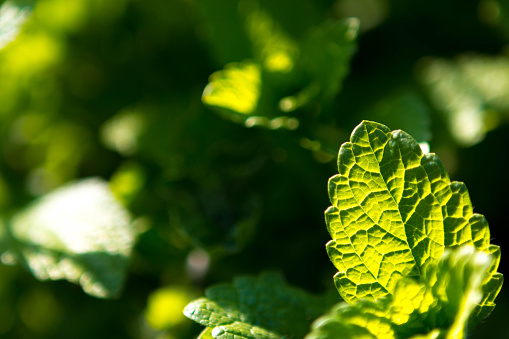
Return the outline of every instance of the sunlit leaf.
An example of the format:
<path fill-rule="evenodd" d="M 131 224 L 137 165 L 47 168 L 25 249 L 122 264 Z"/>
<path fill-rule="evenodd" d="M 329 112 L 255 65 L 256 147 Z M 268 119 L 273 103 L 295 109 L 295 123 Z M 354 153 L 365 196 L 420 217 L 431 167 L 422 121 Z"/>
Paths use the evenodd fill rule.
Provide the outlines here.
<path fill-rule="evenodd" d="M 20 254 L 36 278 L 43 280 L 52 280 L 65 279 L 80 284 L 85 292 L 94 296 L 106 298 L 115 297 L 121 292 L 131 252 L 137 233 L 133 227 L 130 215 L 116 199 L 110 189 L 108 183 L 100 179 L 92 178 L 68 184 L 44 196 L 11 219 L 11 231 L 17 243 L 13 251 Z"/>
<path fill-rule="evenodd" d="M 15 3 L 11 1 L 7 1 L 2 4 L 0 8 L 0 49 L 7 45 L 10 42 L 15 39 L 20 29 L 24 23 L 27 19 L 31 9 L 27 6 L 20 6 Z"/>
<path fill-rule="evenodd" d="M 210 78 L 210 82 L 206 87 L 203 93 L 202 100 L 207 105 L 224 108 L 240 114 L 250 114 L 257 108 L 261 87 L 261 71 L 257 64 L 250 62 L 244 62 L 242 63 L 236 63 L 228 64 L 224 70 L 212 74 Z"/>
<path fill-rule="evenodd" d="M 408 278 L 400 279 L 397 283 L 393 294 L 374 301 L 367 299 L 362 299 L 352 305 L 345 303 L 338 304 L 327 314 L 317 320 L 313 325 L 313 330 L 305 339 L 329 339 L 342 338 L 346 339 L 361 338 L 385 339 L 420 338 L 449 338 L 460 339 L 466 337 L 467 323 L 470 315 L 482 298 L 482 283 L 488 272 L 491 259 L 489 255 L 475 250 L 473 246 L 466 245 L 453 251 L 446 250 L 439 260 L 431 262 L 426 266 L 420 283 Z"/>
<path fill-rule="evenodd" d="M 281 276 L 267 273 L 256 277 L 237 277 L 232 284 L 219 285 L 208 289 L 205 298 L 198 299 L 189 304 L 183 311 L 186 316 L 203 325 L 211 328 L 212 338 L 227 339 L 239 338 L 246 339 L 264 339 L 301 338 L 308 332 L 311 321 L 328 309 L 331 305 L 330 298 L 313 296 L 285 284 Z"/>
<path fill-rule="evenodd" d="M 493 300 L 500 290 L 502 282 L 501 274 L 496 272 L 500 255 L 498 246 L 488 244 L 490 240 L 488 224 L 482 215 L 473 213 L 473 208 L 465 185 L 460 182 L 451 182 L 445 169 L 439 158 L 433 153 L 423 154 L 417 142 L 408 134 L 400 130 L 393 131 L 379 123 L 364 121 L 353 131 L 349 142 L 343 144 L 339 152 L 338 163 L 339 174 L 332 177 L 329 182 L 329 195 L 332 205 L 325 211 L 327 226 L 332 239 L 327 245 L 328 256 L 339 271 L 334 278 L 339 293 L 350 304 L 362 298 L 376 299 L 394 293 L 398 281 L 405 276 L 422 277 L 424 265 L 439 259 L 446 248 L 455 248 L 465 244 L 474 245 L 478 250 L 492 254 L 495 258 L 483 286 L 484 296 L 477 311 L 483 316 L 494 308 Z"/>

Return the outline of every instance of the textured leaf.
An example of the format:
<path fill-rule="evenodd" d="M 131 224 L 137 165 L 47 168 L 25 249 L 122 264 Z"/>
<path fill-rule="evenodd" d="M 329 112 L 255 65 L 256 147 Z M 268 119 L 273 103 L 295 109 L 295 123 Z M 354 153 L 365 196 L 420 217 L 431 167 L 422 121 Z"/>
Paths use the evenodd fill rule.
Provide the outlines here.
<path fill-rule="evenodd" d="M 327 314 L 316 321 L 313 326 L 313 330 L 305 339 L 370 338 L 385 339 L 412 338 L 416 339 L 435 338 L 453 338 L 458 339 L 465 338 L 468 319 L 471 313 L 480 301 L 482 297 L 482 283 L 488 272 L 492 258 L 483 252 L 476 251 L 473 246 L 467 245 L 453 251 L 446 250 L 440 259 L 425 266 L 421 284 L 410 278 L 403 278 L 398 281 L 393 294 L 374 301 L 367 299 L 362 299 L 352 305 L 345 303 L 338 304 Z"/>
<path fill-rule="evenodd" d="M 111 191 L 107 182 L 94 178 L 72 183 L 44 196 L 11 220 L 11 231 L 18 244 L 16 251 L 20 253 L 36 278 L 43 280 L 66 279 L 80 284 L 85 292 L 94 296 L 107 298 L 118 296 L 122 287 L 131 251 L 137 232 L 133 229 L 130 216 L 126 210 L 116 199 Z"/>
<path fill-rule="evenodd" d="M 2 48 L 10 42 L 15 39 L 21 27 L 26 20 L 30 11 L 29 6 L 18 6 L 15 2 L 7 1 L 0 6 L 0 49 Z"/>
<path fill-rule="evenodd" d="M 440 258 L 445 248 L 454 248 L 467 244 L 473 245 L 479 250 L 492 254 L 495 258 L 483 286 L 484 296 L 480 303 L 480 308 L 474 312 L 477 318 L 490 312 L 494 306 L 493 300 L 501 288 L 502 276 L 497 271 L 500 254 L 498 246 L 488 244 L 490 239 L 488 224 L 482 215 L 473 213 L 472 205 L 465 185 L 460 182 L 451 182 L 441 161 L 435 154 L 430 153 L 423 155 L 418 143 L 409 135 L 401 130 L 391 131 L 388 127 L 374 122 L 364 121 L 352 132 L 351 141 L 341 145 L 338 160 L 339 174 L 329 180 L 329 194 L 332 205 L 325 213 L 327 226 L 332 239 L 327 245 L 328 256 L 339 271 L 335 277 L 336 287 L 343 298 L 350 304 L 363 297 L 375 299 L 394 293 L 398 280 L 406 276 L 421 277 L 423 266 Z"/>
<path fill-rule="evenodd" d="M 203 325 L 211 328 L 211 333 L 214 338 L 225 339 L 238 339 L 242 338 L 259 339 L 302 338 L 309 330 L 310 323 L 331 306 L 330 298 L 311 296 L 299 290 L 286 285 L 281 276 L 274 274 L 263 274 L 258 277 L 241 277 L 234 280 L 233 284 L 225 284 L 212 287 L 206 291 L 206 297 L 194 301 L 185 307 L 184 314 L 191 319 Z"/>

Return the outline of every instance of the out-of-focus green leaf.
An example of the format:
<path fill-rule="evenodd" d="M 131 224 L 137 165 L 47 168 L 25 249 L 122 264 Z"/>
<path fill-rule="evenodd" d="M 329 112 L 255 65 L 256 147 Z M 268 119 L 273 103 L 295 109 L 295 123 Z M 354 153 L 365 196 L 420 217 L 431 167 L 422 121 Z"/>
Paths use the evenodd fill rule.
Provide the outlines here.
<path fill-rule="evenodd" d="M 420 96 L 416 92 L 409 90 L 401 90 L 390 94 L 381 99 L 363 113 L 362 116 L 369 120 L 376 121 L 388 126 L 403 130 L 409 134 L 419 142 L 426 142 L 430 141 L 432 137 L 431 128 L 431 121 L 429 109 Z"/>
<path fill-rule="evenodd" d="M 315 103 L 320 104 L 330 101 L 339 91 L 349 68 L 349 63 L 356 47 L 356 39 L 359 22 L 354 18 L 327 22 L 319 26 L 309 28 L 299 42 L 289 37 L 266 12 L 258 9 L 246 17 L 246 30 L 253 43 L 253 60 L 227 64 L 223 70 L 212 74 L 209 84 L 205 88 L 202 98 L 203 103 L 213 108 L 225 117 L 249 127 L 260 126 L 272 129 L 284 128 L 292 130 L 297 128 L 299 124 L 298 116 L 286 115 L 301 107 Z"/>
<path fill-rule="evenodd" d="M 339 152 L 338 161 L 339 174 L 329 179 L 329 195 L 332 205 L 325 213 L 328 230 L 332 238 L 327 245 L 328 256 L 339 271 L 334 278 L 338 291 L 346 302 L 353 303 L 362 298 L 376 299 L 394 293 L 398 281 L 405 276 L 422 277 L 424 265 L 439 259 L 446 248 L 455 248 L 465 244 L 473 245 L 479 250 L 494 255 L 494 261 L 483 284 L 484 296 L 476 313 L 478 318 L 483 317 L 495 307 L 493 300 L 500 290 L 503 276 L 496 272 L 500 256 L 499 246 L 490 245 L 489 227 L 483 215 L 475 214 L 465 185 L 460 182 L 451 182 L 445 169 L 439 158 L 433 153 L 423 154 L 417 142 L 408 134 L 400 130 L 392 131 L 386 126 L 375 122 L 363 121 L 353 132 L 349 142 L 343 144 Z"/>
<path fill-rule="evenodd" d="M 225 69 L 212 74 L 209 83 L 203 93 L 202 99 L 205 104 L 212 106 L 221 107 L 240 114 L 250 114 L 257 108 L 261 87 L 261 70 L 257 64 L 249 62 L 228 64 Z"/>
<path fill-rule="evenodd" d="M 426 266 L 420 283 L 408 278 L 400 279 L 397 283 L 393 294 L 377 300 L 362 299 L 352 305 L 341 303 L 335 306 L 329 313 L 315 321 L 312 332 L 305 339 L 366 338 L 380 339 L 425 338 L 440 338 L 460 339 L 466 337 L 467 323 L 470 315 L 482 298 L 482 287 L 483 281 L 487 275 L 491 260 L 490 256 L 484 252 L 476 251 L 473 246 L 466 245 L 453 251 L 446 250 L 439 260 L 431 262 Z"/>
<path fill-rule="evenodd" d="M 356 40 L 359 27 L 359 21 L 356 17 L 337 21 L 328 21 L 319 26 L 310 28 L 302 41 L 301 51 L 300 66 L 304 73 L 308 84 L 305 88 L 296 94 L 285 98 L 281 100 L 279 106 L 284 112 L 289 112 L 317 98 L 320 100 L 329 100 L 339 92 L 342 86 L 343 81 L 349 71 L 350 60 L 356 49 Z"/>
<path fill-rule="evenodd" d="M 116 199 L 110 189 L 108 183 L 99 179 L 93 178 L 71 183 L 44 196 L 11 219 L 11 232 L 16 241 L 16 246 L 11 250 L 15 254 L 20 254 L 36 278 L 43 280 L 52 280 L 65 279 L 80 284 L 85 292 L 96 297 L 109 298 L 118 296 L 122 288 L 131 252 L 137 233 L 133 227 L 129 213 Z"/>
<path fill-rule="evenodd" d="M 296 42 L 288 36 L 268 13 L 258 8 L 249 8 L 246 18 L 246 30 L 253 46 L 253 54 L 265 70 L 269 72 L 286 73 L 292 71 L 295 66 L 295 62 L 299 52 Z M 252 3 L 250 7 L 257 7 L 256 3 Z"/>
<path fill-rule="evenodd" d="M 206 329 L 202 331 L 202 332 L 198 338 L 199 339 L 213 339 L 212 334 L 212 328 L 206 328 Z"/>
<path fill-rule="evenodd" d="M 186 288 L 182 286 L 166 286 L 155 291 L 149 296 L 148 301 L 147 308 L 145 312 L 145 317 L 150 326 L 156 329 L 161 330 L 169 329 L 185 322 L 190 322 L 182 313 L 182 309 L 192 300 L 192 293 L 189 288 Z"/>
<path fill-rule="evenodd" d="M 206 298 L 197 299 L 184 308 L 184 314 L 191 319 L 205 326 L 212 328 L 211 333 L 213 338 L 226 339 L 240 338 L 251 339 L 267 339 L 302 338 L 309 330 L 310 323 L 331 306 L 330 297 L 316 297 L 286 285 L 280 275 L 269 273 L 256 277 L 237 277 L 232 284 L 224 284 L 209 288 L 206 292 Z"/>
<path fill-rule="evenodd" d="M 15 39 L 21 27 L 27 19 L 31 9 L 27 6 L 20 6 L 15 3 L 16 2 L 8 1 L 3 3 L 0 7 L 0 49 L 1 49 L 10 42 Z"/>
<path fill-rule="evenodd" d="M 442 113 L 455 140 L 462 146 L 471 146 L 482 140 L 487 132 L 499 126 L 502 121 L 506 120 L 509 115 L 509 58 L 503 55 L 493 56 L 467 54 L 460 56 L 454 60 L 435 58 L 423 60 L 420 72 L 420 79 L 429 94 L 433 106 Z"/>

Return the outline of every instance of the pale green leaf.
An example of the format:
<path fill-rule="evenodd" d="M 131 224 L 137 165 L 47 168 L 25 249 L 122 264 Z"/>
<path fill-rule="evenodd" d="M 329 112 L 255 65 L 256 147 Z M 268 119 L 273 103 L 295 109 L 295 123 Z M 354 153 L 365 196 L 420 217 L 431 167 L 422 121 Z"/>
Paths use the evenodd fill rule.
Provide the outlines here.
<path fill-rule="evenodd" d="M 328 256 L 339 271 L 334 278 L 340 295 L 350 304 L 363 297 L 375 299 L 394 293 L 397 281 L 406 276 L 421 277 L 423 266 L 440 258 L 446 248 L 454 248 L 466 244 L 474 245 L 478 250 L 493 254 L 495 259 L 484 282 L 484 295 L 476 314 L 485 315 L 494 307 L 493 299 L 500 289 L 502 281 L 501 275 L 496 273 L 499 257 L 498 247 L 488 243 L 490 238 L 488 224 L 482 215 L 473 213 L 472 205 L 465 185 L 460 182 L 451 182 L 441 161 L 434 153 L 423 154 L 418 144 L 410 135 L 400 130 L 394 131 L 379 123 L 364 121 L 353 131 L 350 141 L 341 146 L 338 159 L 339 174 L 329 180 L 329 194 L 332 205 L 325 213 L 327 226 L 332 239 L 327 245 Z"/>
<path fill-rule="evenodd" d="M 12 253 L 21 255 L 35 277 L 41 280 L 53 280 L 64 279 L 80 284 L 85 292 L 94 296 L 107 298 L 117 296 L 122 288 L 131 252 L 137 233 L 133 227 L 130 215 L 114 196 L 107 182 L 100 179 L 92 178 L 71 183 L 44 196 L 11 219 L 11 232 L 16 242 L 16 247 L 12 249 Z"/>
<path fill-rule="evenodd" d="M 267 339 L 302 338 L 309 330 L 310 323 L 332 305 L 330 297 L 319 297 L 313 296 L 285 284 L 281 276 L 277 274 L 268 273 L 255 277 L 240 277 L 235 279 L 232 284 L 224 284 L 209 288 L 206 292 L 206 297 L 194 301 L 184 308 L 184 314 L 191 319 L 212 329 L 211 333 L 214 338 L 225 339 Z"/>
<path fill-rule="evenodd" d="M 356 339 L 360 338 L 393 339 L 412 338 L 416 339 L 449 338 L 460 339 L 466 336 L 467 323 L 470 315 L 482 298 L 482 283 L 488 272 L 492 258 L 483 252 L 475 250 L 473 246 L 467 245 L 453 251 L 446 250 L 439 260 L 431 262 L 424 267 L 425 272 L 420 283 L 410 278 L 403 278 L 398 281 L 393 294 L 374 301 L 367 299 L 362 299 L 351 305 L 344 303 L 338 304 L 327 314 L 317 320 L 313 325 L 313 330 L 305 339 Z"/>
<path fill-rule="evenodd" d="M 11 1 L 7 1 L 0 6 L 0 50 L 9 43 L 15 39 L 18 34 L 20 29 L 27 19 L 31 9 L 27 6 L 20 6 Z"/>
<path fill-rule="evenodd" d="M 452 136 L 459 145 L 470 146 L 476 144 L 484 138 L 486 132 L 499 126 L 507 117 L 509 113 L 509 98 L 507 94 L 509 89 L 509 58 L 505 55 L 496 55 L 462 54 L 453 60 L 441 58 L 428 58 L 420 64 L 420 80 L 424 87 L 434 108 L 442 114 Z"/>

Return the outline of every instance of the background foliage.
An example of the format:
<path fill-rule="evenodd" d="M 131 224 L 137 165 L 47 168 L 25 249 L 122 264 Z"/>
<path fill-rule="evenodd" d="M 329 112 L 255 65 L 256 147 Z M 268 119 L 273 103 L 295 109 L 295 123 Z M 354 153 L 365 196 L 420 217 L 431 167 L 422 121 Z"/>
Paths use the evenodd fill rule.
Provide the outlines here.
<path fill-rule="evenodd" d="M 393 129 L 402 128 L 439 155 L 452 178 L 467 183 L 476 212 L 484 214 L 489 221 L 493 243 L 505 248 L 502 230 L 509 220 L 505 210 L 509 163 L 505 150 L 509 143 L 509 4 L 503 0 L 459 1 L 339 0 L 335 1 L 201 0 L 38 0 L 16 39 L 0 49 L 0 248 L 4 265 L 0 265 L 0 336 L 8 338 L 194 338 L 201 330 L 181 314 L 184 306 L 215 282 L 231 282 L 234 276 L 278 269 L 291 284 L 321 293 L 331 287 L 334 271 L 323 246 L 329 240 L 322 214 L 328 204 L 327 179 L 336 172 L 335 161 L 340 144 L 346 141 L 351 130 L 363 119 L 377 120 Z M 114 225 L 115 240 L 90 249 L 64 231 L 68 222 L 92 214 L 125 221 Z M 111 202 L 104 211 L 98 206 L 54 205 L 56 187 L 60 193 L 88 180 L 108 189 L 100 198 Z M 508 317 L 507 294 L 502 289 L 495 312 L 472 333 L 472 337 L 503 338 L 503 320 Z M 86 285 L 81 269 L 104 279 L 101 289 L 89 288 L 90 295 L 119 295 L 113 300 L 91 297 L 75 284 L 51 279 L 64 278 Z M 56 206 L 49 219 L 64 226 L 32 237 L 44 219 L 35 212 L 50 206 Z M 108 239 L 109 232 L 80 233 L 79 239 Z M 35 220 L 28 232 L 19 220 Z M 112 267 L 125 267 L 117 274 L 111 273 Z M 503 259 L 499 271 L 506 273 Z"/>

